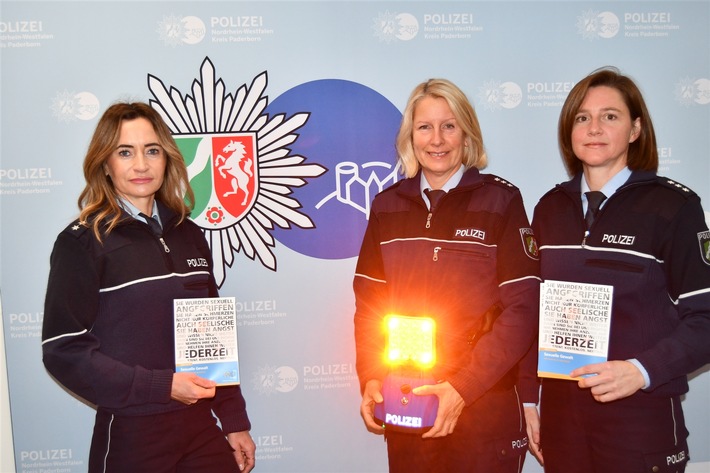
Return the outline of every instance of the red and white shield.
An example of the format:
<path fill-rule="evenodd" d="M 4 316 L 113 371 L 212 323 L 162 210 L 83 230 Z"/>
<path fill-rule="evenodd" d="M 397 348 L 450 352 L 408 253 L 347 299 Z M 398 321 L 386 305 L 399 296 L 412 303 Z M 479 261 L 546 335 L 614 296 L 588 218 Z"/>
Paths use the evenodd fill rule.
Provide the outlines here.
<path fill-rule="evenodd" d="M 258 192 L 258 158 L 256 150 L 256 133 L 242 132 L 241 133 L 195 134 L 175 138 L 186 160 L 191 185 L 195 193 L 196 201 L 192 216 L 193 220 L 203 228 L 215 230 L 227 228 L 239 222 L 249 211 L 255 203 Z"/>

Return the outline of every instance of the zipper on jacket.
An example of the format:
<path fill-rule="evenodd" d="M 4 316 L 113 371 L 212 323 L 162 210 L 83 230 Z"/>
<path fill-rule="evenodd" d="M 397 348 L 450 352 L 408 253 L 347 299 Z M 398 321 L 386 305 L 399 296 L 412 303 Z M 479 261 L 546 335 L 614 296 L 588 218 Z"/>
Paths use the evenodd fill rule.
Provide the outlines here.
<path fill-rule="evenodd" d="M 170 250 L 163 238 L 162 235 L 160 238 L 159 236 L 159 241 L 162 243 L 165 253 L 170 253 Z"/>
<path fill-rule="evenodd" d="M 431 222 L 432 214 L 431 210 L 428 214 L 426 222 L 425 228 L 428 229 L 431 227 Z"/>
<path fill-rule="evenodd" d="M 434 248 L 433 257 L 433 261 L 438 261 L 438 253 L 441 249 L 441 247 L 436 247 Z"/>
<path fill-rule="evenodd" d="M 155 221 L 153 226 L 150 222 L 144 222 L 154 236 L 157 238 L 162 245 L 165 253 L 170 253 L 170 250 L 163 237 L 162 229 Z"/>
<path fill-rule="evenodd" d="M 589 230 L 585 230 L 581 246 L 584 247 L 585 247 L 587 239 L 590 233 Z"/>
<path fill-rule="evenodd" d="M 433 212 L 437 209 L 441 199 L 442 199 L 446 196 L 446 192 L 445 192 L 438 190 L 437 193 L 442 192 L 442 194 L 433 202 L 430 200 L 427 218 L 425 228 L 427 229 L 431 228 L 431 220 L 433 216 Z M 428 198 L 431 199 L 431 197 Z"/>
<path fill-rule="evenodd" d="M 588 238 L 590 234 L 591 228 L 592 227 L 595 226 L 603 211 L 603 208 L 600 208 L 590 228 L 589 229 L 585 229 L 583 238 L 582 243 L 582 247 L 584 247 Z M 584 224 L 586 227 L 586 222 Z"/>

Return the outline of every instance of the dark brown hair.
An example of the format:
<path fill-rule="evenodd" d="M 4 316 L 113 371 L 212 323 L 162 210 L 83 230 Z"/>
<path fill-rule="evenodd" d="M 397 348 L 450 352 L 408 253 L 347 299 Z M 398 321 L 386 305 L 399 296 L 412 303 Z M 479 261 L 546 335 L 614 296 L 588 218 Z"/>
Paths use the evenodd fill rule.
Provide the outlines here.
<path fill-rule="evenodd" d="M 561 155 L 569 175 L 574 176 L 582 171 L 582 163 L 573 151 L 571 135 L 576 116 L 589 90 L 594 87 L 603 86 L 613 88 L 619 92 L 630 112 L 632 122 L 640 117 L 640 133 L 638 138 L 628 145 L 627 166 L 632 170 L 640 170 L 657 171 L 658 165 L 658 157 L 656 139 L 652 121 L 641 92 L 632 79 L 622 74 L 615 67 L 605 67 L 596 70 L 575 85 L 566 99 L 561 111 L 558 126 L 558 141 Z"/>

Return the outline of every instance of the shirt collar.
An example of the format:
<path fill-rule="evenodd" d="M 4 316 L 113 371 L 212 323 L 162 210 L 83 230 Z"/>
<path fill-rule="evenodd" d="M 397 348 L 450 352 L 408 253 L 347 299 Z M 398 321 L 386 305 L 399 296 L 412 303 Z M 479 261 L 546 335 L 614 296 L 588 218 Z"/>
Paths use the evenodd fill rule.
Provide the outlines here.
<path fill-rule="evenodd" d="M 119 203 L 124 210 L 132 216 L 132 217 L 145 223 L 147 223 L 145 219 L 139 215 L 141 211 L 125 198 L 119 197 Z M 162 226 L 162 222 L 159 215 L 157 206 L 157 202 L 154 198 L 153 203 L 152 213 L 151 217 L 155 218 Z"/>
<path fill-rule="evenodd" d="M 447 192 L 454 188 L 458 185 L 462 178 L 464 174 L 465 168 L 463 163 L 458 170 L 454 173 L 442 187 L 441 190 Z M 429 184 L 425 177 L 422 171 L 420 178 L 420 193 L 425 197 L 424 190 L 433 188 Z"/>
<path fill-rule="evenodd" d="M 604 206 L 610 197 L 628 180 L 632 173 L 628 167 L 625 167 L 611 178 L 600 190 L 607 198 L 601 204 L 600 208 Z M 583 209 L 586 213 L 587 199 L 585 193 L 590 191 L 589 187 L 584 176 L 582 176 L 581 183 L 581 193 Z"/>

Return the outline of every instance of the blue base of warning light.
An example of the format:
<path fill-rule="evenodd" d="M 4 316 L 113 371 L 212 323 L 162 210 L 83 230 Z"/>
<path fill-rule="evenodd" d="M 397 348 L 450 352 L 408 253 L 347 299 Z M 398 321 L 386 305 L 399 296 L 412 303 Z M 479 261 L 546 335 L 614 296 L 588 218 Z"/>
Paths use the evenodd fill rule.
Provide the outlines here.
<path fill-rule="evenodd" d="M 438 397 L 434 395 L 419 396 L 412 393 L 411 390 L 419 386 L 436 384 L 436 380 L 419 377 L 398 376 L 390 374 L 384 381 L 382 391 L 384 403 L 375 404 L 375 420 L 384 425 L 386 430 L 394 430 L 402 432 L 419 433 L 427 431 L 434 425 L 438 407 Z"/>

